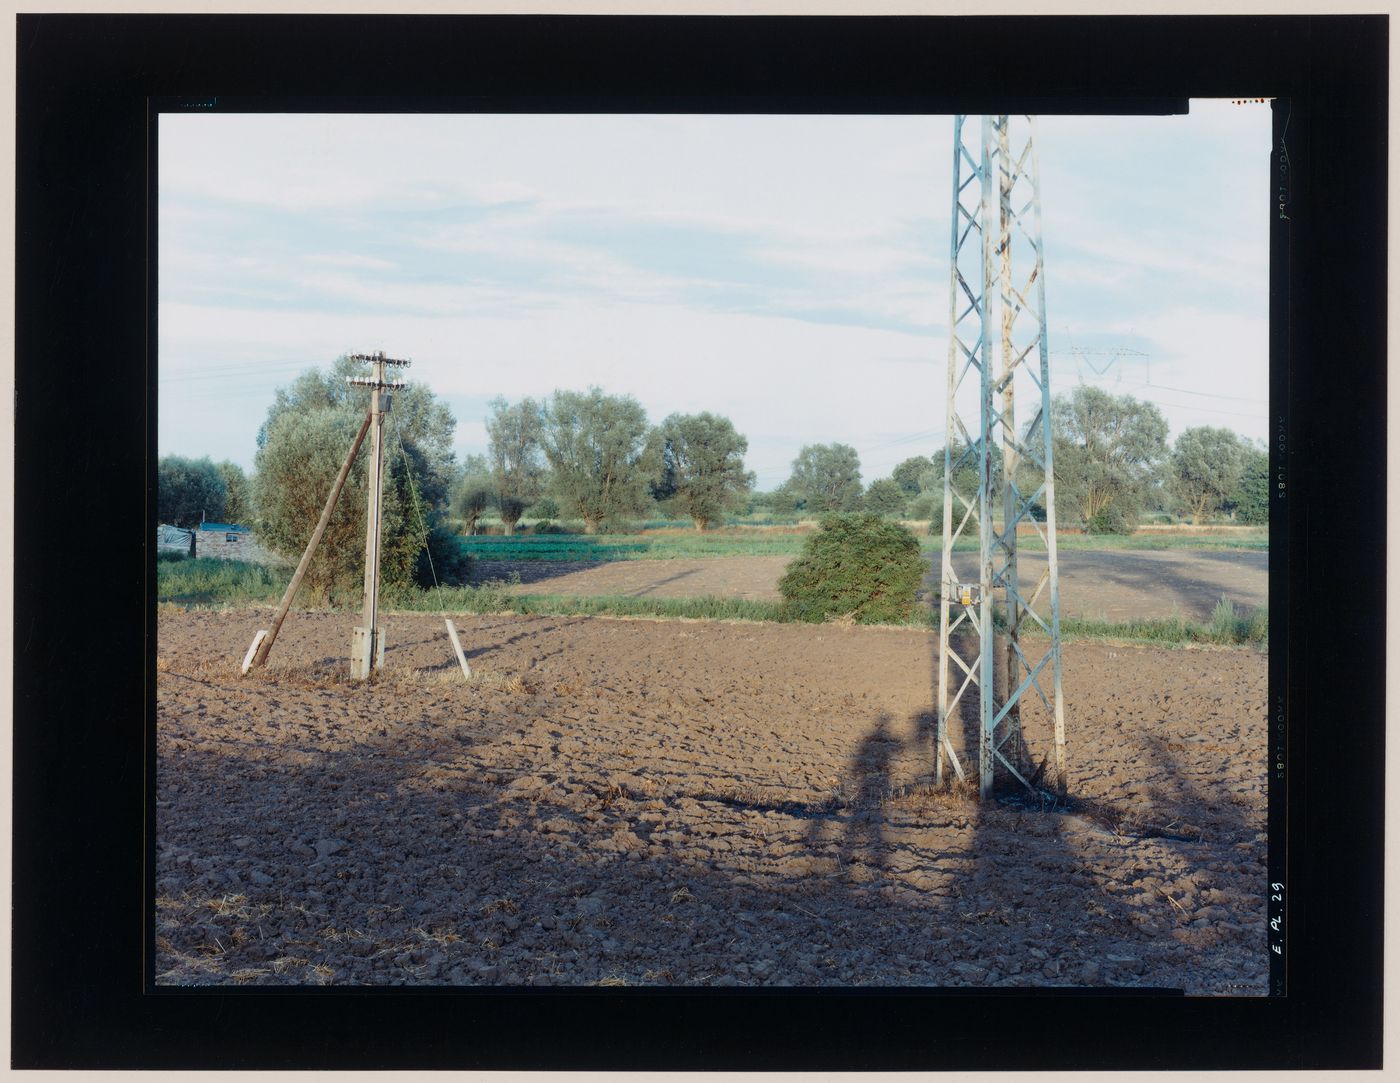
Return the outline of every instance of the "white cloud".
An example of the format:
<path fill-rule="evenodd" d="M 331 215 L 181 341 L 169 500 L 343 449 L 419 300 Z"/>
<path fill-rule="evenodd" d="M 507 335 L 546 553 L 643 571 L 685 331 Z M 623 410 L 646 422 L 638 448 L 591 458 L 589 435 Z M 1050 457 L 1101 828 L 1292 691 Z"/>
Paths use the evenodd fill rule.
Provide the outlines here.
<path fill-rule="evenodd" d="M 210 114 L 161 117 L 161 376 L 205 369 L 190 387 L 162 384 L 161 440 L 202 417 L 212 440 L 241 427 L 249 444 L 274 389 L 300 367 L 326 366 L 338 353 L 381 348 L 416 359 L 412 374 L 443 396 L 536 395 L 592 383 L 638 396 L 655 420 L 672 411 L 719 410 L 750 437 L 750 465 L 767 485 L 782 480 L 802 443 L 841 440 L 862 450 L 867 480 L 941 443 L 946 348 L 950 117 L 316 116 Z M 1261 395 L 1267 372 L 1267 221 L 1253 215 L 1256 175 L 1267 176 L 1267 119 L 1210 105 L 1180 118 L 1041 118 L 1040 128 L 1051 332 L 1150 340 L 1153 384 L 1244 398 Z M 1174 430 L 1212 408 L 1263 412 L 1247 402 L 1175 393 Z M 649 229 L 675 246 L 656 274 L 636 246 Z M 686 232 L 725 241 L 687 265 Z M 711 311 L 685 298 L 721 294 L 750 313 Z M 484 443 L 479 421 L 460 419 L 458 446 Z M 730 245 L 751 258 L 731 276 L 716 260 Z M 287 233 L 285 212 L 297 214 L 305 241 Z M 1244 416 L 1214 421 L 1251 432 Z M 916 326 L 916 334 L 856 324 Z M 1192 195 L 1173 198 L 1174 185 L 1196 185 Z M 277 212 L 277 228 L 259 224 L 263 212 Z M 609 243 L 614 226 L 632 248 Z"/>
<path fill-rule="evenodd" d="M 399 116 L 379 115 L 184 114 L 161 116 L 160 188 L 163 199 L 200 197 L 279 209 L 314 212 L 449 206 L 455 201 L 497 204 L 528 201 L 550 215 L 579 210 L 611 210 L 745 230 L 795 228 L 815 237 L 882 224 L 886 207 L 939 197 L 911 166 L 923 157 L 891 149 L 911 144 L 938 147 L 945 138 L 946 118 L 904 117 L 511 115 Z"/>
<path fill-rule="evenodd" d="M 600 385 L 610 392 L 635 394 L 655 421 L 672 412 L 716 411 L 730 416 L 742 433 L 773 433 L 766 457 L 789 462 L 803 443 L 836 441 L 869 445 L 871 433 L 927 430 L 944 359 L 932 337 L 783 318 L 703 312 L 668 305 L 569 305 L 540 316 L 367 317 L 328 312 L 265 312 L 184 305 L 161 306 L 161 353 L 188 357 L 305 358 L 308 365 L 324 366 L 341 352 L 382 348 L 414 360 L 411 378 L 426 382 L 440 396 L 544 396 L 557 389 Z M 266 396 L 287 379 L 281 370 L 265 378 Z"/>
<path fill-rule="evenodd" d="M 400 266 L 398 262 L 351 253 L 312 253 L 301 256 L 304 262 L 320 266 L 372 270 L 397 270 Z"/>
<path fill-rule="evenodd" d="M 488 305 L 497 292 L 479 289 L 463 284 L 376 281 L 343 274 L 292 275 L 290 281 L 301 291 L 348 301 L 356 301 L 382 309 L 386 307 L 406 314 L 421 313 L 429 315 L 458 313 Z"/>
<path fill-rule="evenodd" d="M 931 255 L 916 249 L 885 243 L 856 243 L 840 244 L 812 244 L 781 247 L 774 246 L 759 248 L 753 252 L 757 258 L 806 269 L 869 276 L 900 273 L 916 268 L 932 275 L 937 263 Z"/>

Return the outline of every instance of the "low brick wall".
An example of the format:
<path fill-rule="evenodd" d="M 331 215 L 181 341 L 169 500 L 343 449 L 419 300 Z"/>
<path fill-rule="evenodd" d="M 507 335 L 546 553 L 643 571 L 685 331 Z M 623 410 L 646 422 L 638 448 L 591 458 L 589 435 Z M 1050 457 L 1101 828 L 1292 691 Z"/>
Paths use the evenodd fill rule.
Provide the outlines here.
<path fill-rule="evenodd" d="M 251 533 L 201 530 L 195 530 L 196 544 L 196 556 L 236 560 L 268 565 L 288 565 L 289 561 L 259 545 Z"/>

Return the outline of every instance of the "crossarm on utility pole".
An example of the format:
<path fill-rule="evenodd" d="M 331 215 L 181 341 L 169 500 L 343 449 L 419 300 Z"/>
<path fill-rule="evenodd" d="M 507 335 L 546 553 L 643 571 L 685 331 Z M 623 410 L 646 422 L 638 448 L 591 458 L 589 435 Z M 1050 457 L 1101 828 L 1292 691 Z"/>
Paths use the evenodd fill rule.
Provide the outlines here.
<path fill-rule="evenodd" d="M 305 551 L 281 600 L 268 633 L 259 644 L 251 662 L 252 666 L 262 666 L 265 662 L 328 524 L 351 468 L 371 423 L 372 414 L 367 412 L 348 454 L 336 478 L 325 506 Z"/>

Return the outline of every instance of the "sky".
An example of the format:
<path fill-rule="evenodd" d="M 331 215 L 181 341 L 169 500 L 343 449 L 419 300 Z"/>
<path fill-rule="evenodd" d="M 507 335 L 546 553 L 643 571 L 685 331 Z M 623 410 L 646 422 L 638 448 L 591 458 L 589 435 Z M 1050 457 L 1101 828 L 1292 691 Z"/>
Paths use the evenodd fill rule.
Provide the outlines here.
<path fill-rule="evenodd" d="M 784 482 L 803 444 L 842 442 L 858 450 L 866 483 L 944 445 L 953 118 L 946 116 L 489 115 L 204 114 L 164 114 L 158 120 L 158 453 L 231 460 L 252 470 L 258 429 L 278 387 L 344 353 L 380 351 L 413 361 L 406 378 L 425 383 L 455 413 L 457 456 L 485 452 L 487 402 L 589 387 L 637 397 L 651 420 L 706 410 L 729 417 L 748 441 L 747 465 L 764 491 Z M 1188 426 L 1225 426 L 1252 440 L 1266 437 L 1270 111 L 1267 105 L 1193 100 L 1189 116 L 1037 118 L 1051 390 L 1060 395 L 1083 383 L 1157 403 L 1175 436 Z"/>

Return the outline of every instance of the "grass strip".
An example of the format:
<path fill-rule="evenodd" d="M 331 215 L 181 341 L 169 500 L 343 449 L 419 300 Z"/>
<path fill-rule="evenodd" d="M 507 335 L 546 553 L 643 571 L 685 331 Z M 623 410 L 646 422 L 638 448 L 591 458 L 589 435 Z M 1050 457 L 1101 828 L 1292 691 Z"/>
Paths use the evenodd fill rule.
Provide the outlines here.
<path fill-rule="evenodd" d="M 278 600 L 290 581 L 291 570 L 238 561 L 206 557 L 170 561 L 162 560 L 157 562 L 157 598 L 161 602 L 201 605 L 216 604 L 242 604 Z"/>
<path fill-rule="evenodd" d="M 493 581 L 478 586 L 386 592 L 381 602 L 387 611 L 463 614 L 516 613 L 524 615 L 643 617 L 665 619 L 728 620 L 785 623 L 778 601 L 710 597 L 678 598 L 513 594 L 512 583 Z M 1073 616 L 1060 619 L 1063 640 L 1095 640 L 1170 646 L 1201 645 L 1248 645 L 1263 649 L 1268 643 L 1268 611 L 1264 606 L 1240 615 L 1229 600 L 1222 597 L 1208 622 L 1192 622 L 1178 615 L 1169 618 L 1115 621 Z M 158 562 L 157 597 L 161 603 L 193 608 L 270 604 L 279 600 L 290 577 L 290 571 L 237 561 L 199 558 Z M 935 606 L 919 606 L 908 620 L 893 626 L 936 629 L 939 617 Z M 1036 626 L 1022 624 L 1021 636 L 1029 641 L 1046 637 Z"/>
<path fill-rule="evenodd" d="M 1116 622 L 1078 617 L 1061 618 L 1061 633 L 1064 640 L 1098 640 L 1172 646 L 1199 645 L 1255 646 L 1261 649 L 1267 647 L 1268 633 L 1267 611 L 1261 607 L 1253 612 L 1248 619 L 1225 628 L 1209 623 L 1190 622 L 1180 617 L 1161 619 L 1144 619 Z M 1037 628 L 1032 634 L 1023 633 L 1023 638 L 1046 638 Z"/>
<path fill-rule="evenodd" d="M 514 613 L 524 615 L 643 617 L 797 623 L 785 618 L 777 601 L 707 597 L 691 598 L 664 598 L 621 596 L 587 596 L 510 593 L 504 584 L 488 583 L 480 587 L 444 589 L 442 598 L 427 594 L 396 600 L 392 607 L 409 611 L 436 611 L 442 608 L 451 613 Z M 1180 616 L 1116 622 L 1084 617 L 1061 618 L 1061 632 L 1063 640 L 1097 640 L 1171 646 L 1198 645 L 1239 645 L 1268 646 L 1268 609 L 1261 607 L 1243 618 L 1235 615 L 1232 604 L 1222 599 L 1209 623 L 1191 622 Z M 886 626 L 937 629 L 937 609 L 919 606 L 907 620 Z M 1037 627 L 1022 625 L 1024 639 L 1046 639 Z"/>

